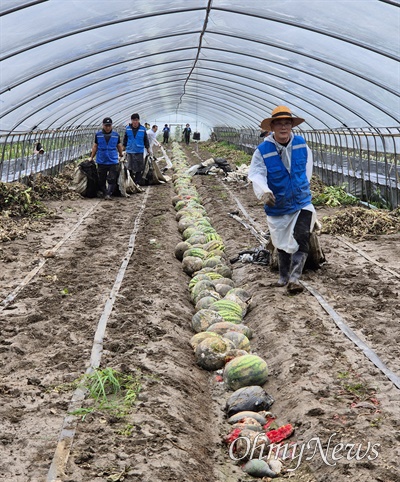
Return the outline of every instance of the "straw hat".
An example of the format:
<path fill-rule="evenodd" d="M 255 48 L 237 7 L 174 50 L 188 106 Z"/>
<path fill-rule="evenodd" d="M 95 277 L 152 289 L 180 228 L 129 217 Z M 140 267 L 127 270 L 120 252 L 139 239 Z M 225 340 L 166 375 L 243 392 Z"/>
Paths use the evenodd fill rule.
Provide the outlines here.
<path fill-rule="evenodd" d="M 271 125 L 272 121 L 279 119 L 291 119 L 293 122 L 293 126 L 294 128 L 306 120 L 298 117 L 293 117 L 291 111 L 288 107 L 280 105 L 276 107 L 272 112 L 271 117 L 263 120 L 260 125 L 261 129 L 268 132 L 272 130 Z"/>

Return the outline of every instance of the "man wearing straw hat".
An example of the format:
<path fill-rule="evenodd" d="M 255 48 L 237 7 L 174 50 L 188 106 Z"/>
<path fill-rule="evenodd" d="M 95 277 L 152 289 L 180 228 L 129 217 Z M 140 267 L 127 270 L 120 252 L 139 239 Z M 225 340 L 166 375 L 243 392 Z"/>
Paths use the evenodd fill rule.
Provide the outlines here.
<path fill-rule="evenodd" d="M 309 251 L 310 234 L 316 220 L 315 210 L 311 202 L 310 182 L 313 164 L 312 153 L 303 137 L 292 134 L 292 128 L 302 123 L 304 119 L 293 116 L 290 109 L 285 106 L 277 106 L 272 112 L 271 117 L 264 119 L 261 124 L 261 129 L 269 133 L 255 151 L 253 155 L 248 175 L 257 198 L 263 200 L 272 242 L 278 251 L 279 280 L 275 285 L 281 287 L 286 286 L 287 294 L 296 294 L 303 291 L 303 287 L 299 282 Z"/>

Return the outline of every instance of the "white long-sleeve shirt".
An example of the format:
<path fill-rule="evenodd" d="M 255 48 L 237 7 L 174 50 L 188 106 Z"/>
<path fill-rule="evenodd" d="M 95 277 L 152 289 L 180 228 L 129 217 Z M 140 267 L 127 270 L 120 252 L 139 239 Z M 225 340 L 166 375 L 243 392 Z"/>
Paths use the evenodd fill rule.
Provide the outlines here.
<path fill-rule="evenodd" d="M 160 146 L 160 145 L 156 138 L 157 136 L 157 132 L 156 132 L 152 129 L 148 129 L 146 132 L 149 140 L 150 148 L 150 153 L 152 154 L 153 145 Z"/>
<path fill-rule="evenodd" d="M 289 253 L 293 253 L 297 251 L 299 246 L 293 235 L 295 225 L 300 211 L 280 216 L 267 216 L 267 220 L 272 242 L 276 248 L 281 249 Z M 259 200 L 265 192 L 272 192 L 268 185 L 267 178 L 268 171 L 260 151 L 256 149 L 252 157 L 248 174 L 248 178 L 252 183 L 254 193 Z M 292 142 L 294 136 L 292 132 L 289 144 L 285 147 L 276 142 L 272 134 L 265 138 L 264 142 L 274 142 L 285 166 L 289 172 L 291 164 Z M 313 157 L 312 152 L 307 145 L 307 154 L 306 175 L 309 181 L 311 180 L 313 168 Z M 302 209 L 313 212 L 311 226 L 311 230 L 316 220 L 316 215 L 314 206 L 311 203 Z"/>

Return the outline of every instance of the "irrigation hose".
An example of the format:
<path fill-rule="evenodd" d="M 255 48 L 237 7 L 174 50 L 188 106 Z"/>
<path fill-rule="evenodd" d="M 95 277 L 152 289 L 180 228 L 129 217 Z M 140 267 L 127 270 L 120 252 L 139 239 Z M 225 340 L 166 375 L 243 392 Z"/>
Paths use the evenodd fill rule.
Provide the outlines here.
<path fill-rule="evenodd" d="M 90 364 L 85 373 L 85 376 L 92 374 L 100 365 L 103 348 L 103 344 L 105 332 L 108 320 L 110 316 L 118 293 L 122 284 L 127 267 L 134 250 L 136 236 L 139 230 L 139 224 L 145 208 L 151 186 L 145 192 L 141 207 L 134 223 L 134 227 L 129 240 L 128 247 L 122 262 L 109 296 L 99 320 L 94 338 L 91 355 Z M 47 482 L 59 482 L 65 475 L 65 471 L 76 430 L 77 425 L 79 418 L 71 413 L 80 408 L 85 397 L 87 391 L 81 387 L 78 387 L 73 394 L 71 401 L 69 405 L 67 415 L 65 416 L 55 452 L 47 477 Z"/>
<path fill-rule="evenodd" d="M 340 329 L 355 345 L 359 347 L 368 359 L 385 374 L 388 379 L 392 381 L 395 386 L 400 390 L 400 377 L 390 370 L 386 366 L 376 354 L 376 353 L 369 348 L 348 326 L 343 319 L 327 302 L 320 293 L 304 281 L 299 281 L 317 300 L 322 307 L 333 319 L 336 324 Z"/>
<path fill-rule="evenodd" d="M 380 369 L 383 374 L 400 390 L 400 378 L 385 365 L 375 352 L 366 345 L 348 326 L 340 316 L 328 303 L 317 290 L 316 290 L 307 283 L 303 281 L 300 281 L 303 286 L 314 296 L 325 311 L 329 314 L 340 329 L 365 355 L 376 367 Z M 385 270 L 397 277 L 400 278 L 399 274 L 385 267 L 351 244 L 341 240 L 345 244 L 367 259 L 367 260 Z M 254 233 L 254 228 L 248 225 L 238 216 L 232 213 L 229 215 L 235 219 L 252 232 L 259 241 L 263 237 L 264 233 Z M 232 192 L 228 190 L 233 198 L 236 199 Z M 239 207 L 240 201 L 236 200 Z"/>

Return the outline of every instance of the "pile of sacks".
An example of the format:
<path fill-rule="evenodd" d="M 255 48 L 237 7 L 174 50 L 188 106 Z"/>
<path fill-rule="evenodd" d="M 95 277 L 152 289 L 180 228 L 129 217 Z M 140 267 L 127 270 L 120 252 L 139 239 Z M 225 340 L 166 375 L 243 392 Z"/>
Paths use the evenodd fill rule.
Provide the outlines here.
<path fill-rule="evenodd" d="M 74 190 L 83 197 L 92 198 L 97 197 L 99 188 L 98 185 L 98 173 L 96 164 L 87 159 L 82 162 L 76 167 L 72 183 Z M 133 180 L 127 168 L 126 161 L 122 159 L 119 164 L 119 173 L 117 181 L 117 185 L 119 190 L 119 194 L 123 197 L 127 197 L 131 194 L 137 193 L 143 191 Z"/>
<path fill-rule="evenodd" d="M 186 174 L 193 175 L 197 174 L 201 175 L 205 175 L 212 174 L 210 175 L 223 174 L 227 174 L 232 172 L 232 168 L 225 158 L 211 158 L 207 160 L 193 166 L 189 168 L 186 172 Z"/>

